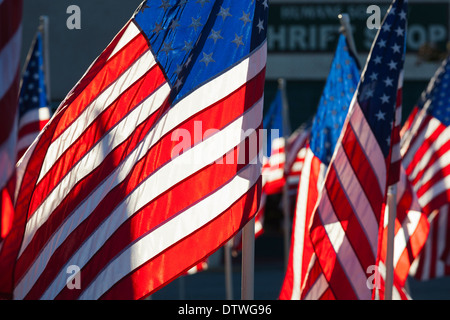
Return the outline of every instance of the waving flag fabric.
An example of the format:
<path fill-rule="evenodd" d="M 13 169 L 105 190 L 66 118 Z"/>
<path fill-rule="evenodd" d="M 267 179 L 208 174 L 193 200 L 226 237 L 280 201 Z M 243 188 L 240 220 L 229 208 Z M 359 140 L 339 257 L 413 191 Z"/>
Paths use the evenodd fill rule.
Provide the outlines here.
<path fill-rule="evenodd" d="M 344 35 L 340 35 L 336 51 L 327 81 L 325 85 L 316 115 L 313 122 L 310 137 L 310 143 L 306 149 L 306 153 L 298 187 L 296 206 L 292 230 L 289 260 L 287 270 L 280 295 L 280 299 L 306 299 L 309 290 L 305 288 L 305 279 L 311 265 L 315 261 L 313 249 L 309 237 L 308 226 L 311 215 L 317 200 L 319 187 L 323 180 L 327 168 L 347 114 L 350 103 L 359 81 L 359 68 L 355 59 L 348 46 Z"/>
<path fill-rule="evenodd" d="M 17 134 L 18 98 L 20 75 L 20 57 L 22 34 L 22 0 L 0 0 L 0 107 L 1 116 L 0 123 L 0 249 L 4 239 L 10 230 L 14 213 L 13 202 L 13 198 L 15 179 L 15 173 Z"/>
<path fill-rule="evenodd" d="M 450 261 L 446 260 L 450 249 L 450 221 L 449 217 L 450 189 L 450 95 L 448 88 L 450 84 L 450 58 L 446 57 L 436 72 L 404 126 L 402 130 L 402 145 L 403 165 L 409 180 L 412 184 L 423 212 L 427 215 L 430 225 L 430 232 L 425 246 L 411 273 L 416 279 L 425 280 L 450 275 Z"/>
<path fill-rule="evenodd" d="M 398 130 L 392 130 L 400 124 L 402 87 L 402 74 L 404 57 L 407 7 L 406 1 L 396 0 L 391 6 L 376 37 L 356 92 L 352 100 L 347 117 L 326 174 L 312 218 L 310 229 L 311 239 L 316 257 L 324 274 L 320 279 L 328 284 L 325 294 L 329 295 L 336 299 L 370 299 L 375 297 L 375 287 L 367 286 L 368 274 L 371 266 L 377 266 L 380 258 L 380 231 L 384 226 L 384 206 L 388 186 L 397 180 L 400 172 L 398 162 L 400 157 L 395 148 L 399 141 Z M 311 281 L 314 276 L 311 272 L 306 281 Z"/>
<path fill-rule="evenodd" d="M 59 107 L 42 134 L 26 152 L 20 165 L 21 177 L 17 201 L 17 229 L 23 228 L 23 233 L 10 233 L 1 256 L 0 289 L 12 291 L 15 299 L 139 299 L 151 294 L 201 261 L 225 243 L 257 213 L 261 191 L 261 165 L 256 130 L 262 127 L 263 96 L 266 60 L 267 1 L 182 1 L 144 1 L 131 19 L 101 54 Z M 78 267 L 82 283 L 81 290 L 70 290 L 66 285 L 70 265 Z M 5 268 L 7 257 L 16 258 L 13 271 Z"/>
<path fill-rule="evenodd" d="M 25 71 L 23 75 L 20 92 L 19 103 L 19 128 L 17 149 L 18 153 L 17 159 L 20 159 L 28 147 L 29 147 L 50 118 L 50 113 L 49 102 L 47 98 L 47 91 L 45 81 L 44 69 L 43 46 L 42 34 L 39 30 L 34 39 L 27 58 Z"/>

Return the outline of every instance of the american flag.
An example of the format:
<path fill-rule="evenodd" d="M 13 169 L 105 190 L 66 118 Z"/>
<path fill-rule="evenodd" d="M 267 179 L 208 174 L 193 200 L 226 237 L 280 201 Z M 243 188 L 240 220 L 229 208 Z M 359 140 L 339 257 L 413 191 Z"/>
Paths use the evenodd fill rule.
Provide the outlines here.
<path fill-rule="evenodd" d="M 17 159 L 20 159 L 28 147 L 29 147 L 50 118 L 50 111 L 44 72 L 43 42 L 42 33 L 38 31 L 34 39 L 27 57 L 25 71 L 22 78 L 19 100 L 19 124 L 18 141 L 17 145 L 18 155 Z"/>
<path fill-rule="evenodd" d="M 13 202 L 13 197 L 15 178 L 16 149 L 17 139 L 17 114 L 18 98 L 20 75 L 20 60 L 22 33 L 22 1 L 10 0 L 0 0 L 0 110 L 1 114 L 0 127 L 0 230 L 0 249 L 5 238 L 10 230 L 14 213 Z"/>
<path fill-rule="evenodd" d="M 423 212 L 427 215 L 430 225 L 430 232 L 424 248 L 411 273 L 416 279 L 425 280 L 450 275 L 450 261 L 446 260 L 450 251 L 450 219 L 449 215 L 450 193 L 450 100 L 449 86 L 450 82 L 450 57 L 446 57 L 438 69 L 419 100 L 402 129 L 401 151 L 403 158 L 403 165 L 409 180 L 412 184 Z"/>
<path fill-rule="evenodd" d="M 340 35 L 334 58 L 331 65 L 330 72 L 321 97 L 316 115 L 312 124 L 309 143 L 306 149 L 306 153 L 298 187 L 297 198 L 291 238 L 291 244 L 288 265 L 280 295 L 280 299 L 286 300 L 308 298 L 309 289 L 304 290 L 306 276 L 315 260 L 312 245 L 309 239 L 308 223 L 317 200 L 319 187 L 325 175 L 326 169 L 330 162 L 333 151 L 345 120 L 352 97 L 356 90 L 360 76 L 357 62 L 350 50 L 345 35 Z"/>
<path fill-rule="evenodd" d="M 262 127 L 263 96 L 267 50 L 266 38 L 268 1 L 163 0 L 159 1 L 144 1 L 130 20 L 101 54 L 59 107 L 40 136 L 27 151 L 19 168 L 22 174 L 17 201 L 17 225 L 25 228 L 7 239 L 0 260 L 2 264 L 0 289 L 13 290 L 15 299 L 138 299 L 148 296 L 198 263 L 223 245 L 257 213 L 261 191 L 261 156 L 256 131 Z M 66 284 L 70 266 L 77 266 L 80 271 L 71 277 L 81 277 L 81 290 L 71 290 Z M 14 270 L 3 269 L 11 255 L 16 259 Z"/>
<path fill-rule="evenodd" d="M 349 111 L 326 174 L 311 221 L 310 232 L 314 251 L 323 273 L 322 279 L 328 284 L 325 294 L 329 295 L 336 299 L 375 299 L 376 287 L 367 284 L 370 269 L 379 266 L 381 237 L 378 236 L 384 225 L 384 208 L 388 186 L 397 181 L 401 172 L 398 163 L 401 159 L 398 146 L 399 140 L 397 127 L 400 123 L 404 56 L 407 13 L 407 1 L 395 0 L 390 7 L 372 46 L 356 92 L 349 107 Z"/>

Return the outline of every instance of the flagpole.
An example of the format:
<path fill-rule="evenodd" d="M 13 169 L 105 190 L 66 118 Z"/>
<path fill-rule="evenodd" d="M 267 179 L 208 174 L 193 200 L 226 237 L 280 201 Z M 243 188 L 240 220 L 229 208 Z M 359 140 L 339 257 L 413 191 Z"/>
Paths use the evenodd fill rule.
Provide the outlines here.
<path fill-rule="evenodd" d="M 396 205 L 397 192 L 397 188 L 396 184 L 388 187 L 387 201 L 388 215 L 387 240 L 386 262 L 385 290 L 385 300 L 392 300 L 393 289 L 394 267 L 393 259 L 394 257 L 394 243 L 395 229 L 396 211 L 397 203 Z"/>
<path fill-rule="evenodd" d="M 242 230 L 242 272 L 241 295 L 241 300 L 254 300 L 254 254 L 255 232 L 255 217 L 253 217 L 244 227 Z"/>
<path fill-rule="evenodd" d="M 286 180 L 283 186 L 282 200 L 284 217 L 283 221 L 284 237 L 284 256 L 285 270 L 288 266 L 290 243 L 290 210 L 289 195 L 288 180 L 287 182 L 289 168 L 284 167 L 284 175 Z M 290 132 L 288 107 L 286 93 L 286 87 L 285 80 L 281 77 L 278 81 L 279 89 L 281 90 L 283 111 L 282 113 L 283 119 L 283 123 L 284 152 L 286 159 L 288 152 L 288 139 Z"/>
<path fill-rule="evenodd" d="M 350 47 L 350 49 L 355 55 L 356 57 L 357 52 L 356 47 L 353 36 L 352 27 L 351 27 L 349 15 L 346 13 L 342 13 L 338 15 L 339 19 L 344 33 L 348 41 L 348 43 Z"/>
<path fill-rule="evenodd" d="M 51 103 L 51 88 L 50 75 L 49 42 L 49 20 L 48 16 L 40 16 L 40 27 L 42 35 L 43 41 L 43 48 L 44 70 L 45 76 L 46 90 L 47 100 L 49 104 Z M 50 105 L 49 106 L 50 109 Z"/>
<path fill-rule="evenodd" d="M 232 260 L 231 255 L 232 239 L 225 244 L 224 249 L 225 275 L 226 295 L 226 299 L 229 300 L 233 300 L 233 293 L 232 272 Z"/>

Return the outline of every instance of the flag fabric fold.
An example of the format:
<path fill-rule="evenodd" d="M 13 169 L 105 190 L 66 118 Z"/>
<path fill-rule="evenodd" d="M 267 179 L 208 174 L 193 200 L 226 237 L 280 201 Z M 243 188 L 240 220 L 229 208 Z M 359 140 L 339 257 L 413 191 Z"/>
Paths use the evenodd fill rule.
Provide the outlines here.
<path fill-rule="evenodd" d="M 100 55 L 58 108 L 43 132 L 27 151 L 18 167 L 20 174 L 16 204 L 15 231 L 9 235 L 0 254 L 0 289 L 4 292 L 12 292 L 15 299 L 141 299 L 151 294 L 202 261 L 234 236 L 257 213 L 261 192 L 261 161 L 257 130 L 262 127 L 263 96 L 267 50 L 266 39 L 268 5 L 266 1 L 144 1 L 130 20 Z M 65 284 L 78 275 L 81 279 L 81 290 L 72 290 Z M 67 271 L 72 265 L 79 269 L 69 280 Z"/>
<path fill-rule="evenodd" d="M 372 299 L 376 297 L 378 285 L 368 282 L 371 270 L 379 267 L 381 247 L 381 235 L 384 225 L 384 210 L 388 186 L 398 182 L 400 171 L 399 162 L 401 158 L 397 146 L 400 140 L 398 127 L 400 122 L 407 13 L 407 1 L 395 0 L 389 8 L 372 46 L 356 92 L 352 99 L 347 116 L 326 173 L 311 220 L 310 229 L 310 236 L 315 255 L 321 270 L 320 278 L 313 272 L 308 273 L 306 281 L 311 284 L 322 283 L 314 292 L 333 299 Z"/>
<path fill-rule="evenodd" d="M 359 67 L 349 47 L 345 36 L 341 33 L 334 58 L 331 65 L 330 72 L 323 91 L 316 115 L 313 121 L 309 138 L 305 147 L 305 153 L 298 187 L 295 211 L 293 222 L 289 259 L 287 269 L 279 298 L 284 300 L 299 299 L 319 299 L 323 294 L 312 297 L 311 294 L 316 292 L 305 283 L 307 273 L 312 269 L 321 269 L 317 265 L 313 268 L 315 257 L 309 235 L 308 227 L 310 218 L 318 197 L 318 191 L 321 184 L 348 111 L 350 103 L 359 81 Z"/>
<path fill-rule="evenodd" d="M 423 212 L 428 218 L 430 231 L 424 249 L 411 270 L 411 275 L 420 280 L 426 280 L 450 275 L 450 263 L 448 256 L 450 249 L 450 223 L 449 214 L 450 192 L 450 130 L 449 126 L 450 120 L 450 104 L 448 87 L 450 83 L 450 57 L 446 57 L 442 62 L 402 128 L 401 151 L 403 158 L 402 162 L 408 178 L 414 189 Z"/>
<path fill-rule="evenodd" d="M 20 59 L 22 35 L 22 10 L 23 4 L 22 0 L 4 0 L 0 2 L 0 28 L 1 32 L 0 39 L 0 109 L 1 113 L 0 128 L 0 248 L 2 247 L 4 238 L 9 234 L 12 226 L 14 214 L 14 209 L 15 167 L 17 157 L 16 153 L 18 125 L 18 97 L 20 81 Z"/>

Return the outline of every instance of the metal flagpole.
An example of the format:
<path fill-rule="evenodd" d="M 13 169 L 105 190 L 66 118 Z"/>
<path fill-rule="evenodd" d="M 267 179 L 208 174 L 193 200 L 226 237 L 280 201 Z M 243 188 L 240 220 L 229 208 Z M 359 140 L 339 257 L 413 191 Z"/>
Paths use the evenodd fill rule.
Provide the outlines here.
<path fill-rule="evenodd" d="M 283 186 L 282 200 L 284 217 L 283 221 L 284 237 L 284 254 L 285 270 L 288 265 L 290 245 L 290 214 L 289 191 L 287 177 L 289 168 L 284 167 L 284 173 L 286 181 Z M 282 111 L 283 121 L 283 132 L 285 156 L 287 160 L 288 149 L 288 145 L 287 144 L 290 133 L 288 106 L 285 88 L 285 80 L 281 78 L 282 79 L 278 79 L 279 88 L 281 91 L 282 95 L 283 113 Z"/>
<path fill-rule="evenodd" d="M 46 85 L 46 90 L 47 100 L 49 104 L 51 103 L 51 88 L 50 75 L 49 42 L 49 20 L 48 16 L 40 16 L 40 30 L 42 35 L 43 41 L 43 52 L 45 81 Z"/>
<path fill-rule="evenodd" d="M 396 214 L 397 200 L 396 202 L 397 194 L 397 185 L 393 185 L 388 187 L 387 202 L 388 222 L 387 239 L 386 264 L 385 287 L 385 300 L 392 300 L 393 285 L 394 267 L 393 261 L 394 253 L 394 246 L 395 226 Z"/>
<path fill-rule="evenodd" d="M 338 15 L 341 25 L 343 29 L 343 33 L 344 33 L 348 41 L 349 47 L 350 45 L 350 49 L 356 56 L 357 52 L 353 36 L 352 28 L 351 27 L 349 15 L 347 13 L 343 13 Z"/>
<path fill-rule="evenodd" d="M 232 271 L 232 259 L 231 255 L 232 239 L 225 244 L 224 249 L 225 275 L 226 295 L 226 299 L 229 300 L 233 300 L 233 292 Z"/>
<path fill-rule="evenodd" d="M 242 230 L 242 272 L 241 295 L 241 300 L 254 300 L 254 254 L 255 232 L 255 217 L 253 217 L 244 227 Z"/>

